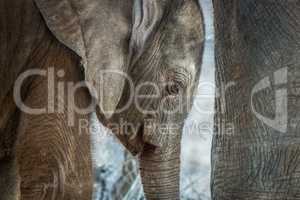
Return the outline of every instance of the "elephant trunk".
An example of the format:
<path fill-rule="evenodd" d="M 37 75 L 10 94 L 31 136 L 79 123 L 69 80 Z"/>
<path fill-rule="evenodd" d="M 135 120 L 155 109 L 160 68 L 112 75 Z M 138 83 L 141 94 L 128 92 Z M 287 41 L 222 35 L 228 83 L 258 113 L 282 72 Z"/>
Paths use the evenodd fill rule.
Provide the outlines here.
<path fill-rule="evenodd" d="M 145 195 L 147 200 L 171 200 L 169 199 L 175 200 L 180 199 L 180 189 L 179 185 L 180 169 L 180 140 L 176 145 L 172 143 L 172 147 L 164 148 L 156 147 L 150 144 L 146 144 L 143 151 L 140 155 L 140 168 L 142 180 L 144 188 Z"/>

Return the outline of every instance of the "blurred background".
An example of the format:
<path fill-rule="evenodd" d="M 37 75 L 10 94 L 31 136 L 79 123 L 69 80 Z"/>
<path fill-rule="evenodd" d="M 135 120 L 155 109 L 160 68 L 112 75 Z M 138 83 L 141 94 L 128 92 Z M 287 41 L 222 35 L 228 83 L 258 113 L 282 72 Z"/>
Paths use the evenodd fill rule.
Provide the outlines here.
<path fill-rule="evenodd" d="M 182 143 L 182 153 L 181 157 L 182 161 L 181 172 L 181 192 L 183 200 L 210 200 L 210 170 L 211 166 L 210 161 L 211 144 L 213 131 L 213 118 L 215 85 L 214 84 L 214 44 L 213 21 L 213 12 L 211 0 L 199 0 L 204 14 L 206 30 L 206 40 L 201 75 L 198 90 L 192 110 L 185 124 Z M 118 142 L 114 136 L 97 121 L 96 116 L 92 117 L 93 154 L 95 165 L 95 173 L 94 200 L 143 200 L 144 198 L 136 160 Z"/>

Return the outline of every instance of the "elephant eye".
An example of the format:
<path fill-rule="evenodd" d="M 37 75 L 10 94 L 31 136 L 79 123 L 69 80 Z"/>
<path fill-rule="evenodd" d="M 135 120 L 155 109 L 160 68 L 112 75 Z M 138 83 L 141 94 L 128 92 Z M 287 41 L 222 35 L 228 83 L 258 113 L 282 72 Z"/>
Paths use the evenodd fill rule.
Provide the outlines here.
<path fill-rule="evenodd" d="M 164 80 L 167 81 L 164 85 L 164 91 L 167 96 L 177 96 L 180 94 L 182 94 L 187 87 L 190 79 L 188 71 L 185 68 L 181 67 L 177 67 L 175 68 L 170 68 L 165 72 L 164 76 Z"/>
<path fill-rule="evenodd" d="M 169 95 L 178 95 L 180 91 L 180 85 L 178 83 L 170 82 L 172 83 L 168 83 L 165 88 L 166 93 Z"/>

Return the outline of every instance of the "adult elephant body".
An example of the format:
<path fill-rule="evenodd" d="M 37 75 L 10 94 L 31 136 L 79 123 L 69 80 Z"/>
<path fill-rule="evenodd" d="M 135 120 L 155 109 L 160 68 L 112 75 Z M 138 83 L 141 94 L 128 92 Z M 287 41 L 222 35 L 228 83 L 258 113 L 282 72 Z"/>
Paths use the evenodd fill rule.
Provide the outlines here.
<path fill-rule="evenodd" d="M 0 60 L 0 83 L 1 87 L 0 100 L 0 200 L 30 199 L 92 199 L 92 165 L 90 153 L 90 142 L 87 130 L 79 130 L 79 119 L 88 120 L 88 115 L 76 113 L 73 118 L 74 126 L 68 127 L 68 113 L 75 113 L 72 107 L 68 112 L 67 96 L 61 92 L 57 93 L 58 83 L 77 83 L 84 79 L 80 70 L 80 58 L 55 39 L 48 29 L 37 8 L 33 1 L 23 0 L 12 1 L 6 0 L 0 2 L 1 17 L 0 28 L 1 51 Z M 24 105 L 34 109 L 44 108 L 49 109 L 61 107 L 61 112 L 55 112 L 51 110 L 38 114 L 23 112 L 20 102 L 14 101 L 14 85 L 20 83 L 19 75 L 25 72 L 34 72 L 35 75 L 30 75 L 22 81 L 21 92 L 15 96 L 23 100 Z M 77 91 L 76 95 L 70 95 L 78 107 L 85 107 L 89 102 L 91 98 L 87 90 L 82 88 Z M 66 72 L 63 77 L 54 76 L 55 87 L 49 86 L 48 77 L 50 70 L 54 70 L 55 75 L 60 70 Z M 52 98 L 48 99 L 49 91 L 55 89 Z"/>
<path fill-rule="evenodd" d="M 0 199 L 10 200 L 17 199 L 91 199 L 92 189 L 92 167 L 88 129 L 81 129 L 81 120 L 88 121 L 90 112 L 79 112 L 95 101 L 98 118 L 111 129 L 114 123 L 120 125 L 122 120 L 128 124 L 135 126 L 137 131 L 113 129 L 123 144 L 134 154 L 139 154 L 142 179 L 147 199 L 179 199 L 180 140 L 183 123 L 191 105 L 192 95 L 199 77 L 204 37 L 201 11 L 196 0 L 138 0 L 132 1 L 110 0 L 57 0 L 52 1 L 36 0 L 5 0 L 0 3 L 1 76 L 0 83 L 3 88 L 0 93 L 0 101 L 4 106 L 0 108 L 1 113 L 0 122 Z M 89 89 L 80 86 L 70 91 L 69 83 L 79 84 L 84 80 Z M 137 101 L 129 102 L 131 95 L 140 96 Z M 21 94 L 15 90 L 22 80 Z M 21 79 L 28 72 L 34 72 L 27 79 Z M 39 113 L 28 113 L 28 108 L 33 108 Z M 45 113 L 39 108 L 46 108 Z M 136 93 L 131 94 L 132 87 Z"/>
<path fill-rule="evenodd" d="M 213 0 L 215 15 L 216 43 L 216 71 L 217 87 L 219 91 L 216 101 L 216 119 L 217 127 L 214 138 L 213 147 L 212 197 L 216 200 L 274 199 L 300 199 L 299 189 L 300 185 L 299 177 L 300 167 L 299 139 L 300 135 L 299 130 L 299 93 L 298 89 L 300 77 L 300 1 L 244 0 Z"/>

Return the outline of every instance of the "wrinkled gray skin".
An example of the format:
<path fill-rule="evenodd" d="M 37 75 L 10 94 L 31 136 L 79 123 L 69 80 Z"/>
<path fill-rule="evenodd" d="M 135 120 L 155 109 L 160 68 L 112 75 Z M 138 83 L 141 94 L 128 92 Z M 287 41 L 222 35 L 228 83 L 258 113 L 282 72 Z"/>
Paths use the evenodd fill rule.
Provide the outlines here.
<path fill-rule="evenodd" d="M 265 200 L 293 200 L 300 199 L 300 181 L 299 177 L 300 167 L 299 123 L 300 115 L 300 96 L 299 92 L 300 76 L 300 1 L 296 0 L 214 0 L 216 40 L 216 71 L 217 87 L 220 93 L 216 100 L 216 118 L 217 128 L 214 135 L 212 158 L 213 163 L 212 172 L 212 200 L 250 200 L 254 199 Z M 251 106 L 251 93 L 253 89 L 265 84 L 257 84 L 266 77 L 271 81 L 266 88 L 254 93 L 252 100 L 254 110 L 265 117 L 260 119 L 255 115 Z M 266 117 L 274 121 L 272 126 L 266 124 Z M 225 87 L 231 81 L 235 82 L 233 86 Z M 287 122 L 284 118 L 287 104 Z M 275 110 L 279 111 L 275 118 Z M 286 103 L 280 99 L 287 99 Z M 276 105 L 277 101 L 282 103 Z"/>
<path fill-rule="evenodd" d="M 61 107 L 61 112 L 54 112 L 36 115 L 21 112 L 14 102 L 13 95 L 13 86 L 19 74 L 29 69 L 47 70 L 52 67 L 55 71 L 64 70 L 66 75 L 62 78 L 56 77 L 54 82 L 68 83 L 77 83 L 84 79 L 80 69 L 80 58 L 55 39 L 48 29 L 33 1 L 27 0 L 5 0 L 0 2 L 0 77 L 1 88 L 0 95 L 0 200 L 33 199 L 91 199 L 93 186 L 92 165 L 90 153 L 90 138 L 87 130 L 79 130 L 79 120 L 88 120 L 88 114 L 74 114 L 74 127 L 68 127 L 68 114 L 75 111 L 73 107 L 66 107 L 67 96 L 55 92 L 53 105 Z M 24 81 L 22 91 L 22 98 L 25 104 L 32 108 L 45 108 L 48 104 L 48 76 L 32 76 Z M 77 91 L 75 96 L 70 96 L 80 108 L 85 108 L 91 99 L 87 89 L 82 88 Z"/>
<path fill-rule="evenodd" d="M 76 112 L 66 104 L 68 96 L 55 92 L 53 106 L 63 108 L 61 112 L 33 115 L 20 111 L 13 102 L 13 86 L 19 74 L 31 68 L 46 69 L 53 67 L 55 71 L 65 70 L 65 76 L 55 78 L 55 83 L 79 82 L 85 80 L 89 86 L 93 86 L 96 90 L 80 88 L 73 97 L 77 106 L 84 108 L 95 98 L 97 115 L 103 124 L 111 128 L 120 140 L 134 155 L 138 154 L 144 189 L 147 199 L 179 199 L 180 148 L 181 130 L 192 101 L 192 96 L 199 77 L 204 37 L 203 20 L 197 0 L 137 0 L 133 1 L 113 0 L 53 0 L 49 1 L 39 0 L 2 0 L 0 4 L 0 75 L 0 105 L 0 200 L 67 199 L 90 200 L 92 193 L 92 165 L 88 129 L 80 130 L 80 119 L 88 120 L 89 114 L 75 114 L 74 119 L 75 126 L 70 127 L 67 123 L 70 112 Z M 144 109 L 156 111 L 151 114 L 141 113 L 133 103 L 121 113 L 115 112 L 127 102 L 129 94 L 128 83 L 120 76 L 109 74 L 100 79 L 100 72 L 105 69 L 117 70 L 126 74 L 132 79 L 135 87 L 148 81 L 159 85 L 159 95 L 154 98 L 138 98 L 139 105 Z M 48 105 L 47 76 L 33 76 L 25 81 L 22 90 L 22 98 L 28 107 L 38 108 Z M 127 129 L 125 134 L 112 128 L 112 123 L 118 123 L 122 120 L 131 123 L 139 129 L 137 135 Z M 152 87 L 146 86 L 133 96 L 157 94 Z M 170 111 L 179 104 L 183 110 L 170 114 L 163 113 L 163 109 Z M 155 123 L 157 127 L 148 127 L 145 120 Z M 178 125 L 172 128 L 165 128 L 166 125 Z M 186 97 L 180 102 L 180 96 Z"/>

